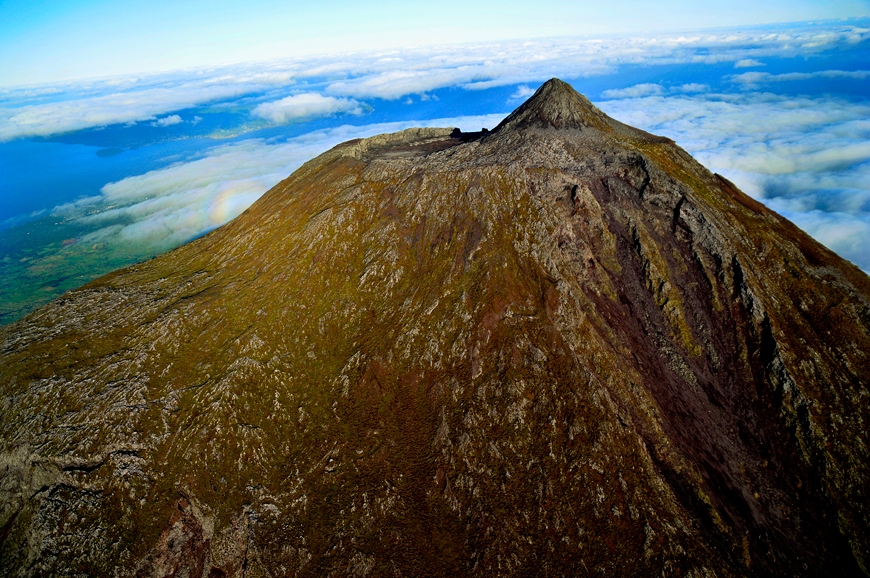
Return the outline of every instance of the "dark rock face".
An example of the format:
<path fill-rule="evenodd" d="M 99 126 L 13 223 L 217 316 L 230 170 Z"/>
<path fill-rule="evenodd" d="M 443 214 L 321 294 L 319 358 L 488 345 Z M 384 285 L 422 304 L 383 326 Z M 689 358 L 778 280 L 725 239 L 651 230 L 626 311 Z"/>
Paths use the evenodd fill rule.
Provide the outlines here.
<path fill-rule="evenodd" d="M 708 172 L 673 143 L 611 120 L 565 83 L 553 79 L 493 131 L 466 140 L 448 130 L 420 129 L 343 144 L 305 165 L 232 223 L 167 255 L 88 284 L 0 331 L 0 440 L 0 574 L 7 576 L 489 576 L 558 575 L 769 576 L 863 575 L 870 569 L 870 477 L 868 387 L 870 340 L 870 278 L 719 177 Z"/>

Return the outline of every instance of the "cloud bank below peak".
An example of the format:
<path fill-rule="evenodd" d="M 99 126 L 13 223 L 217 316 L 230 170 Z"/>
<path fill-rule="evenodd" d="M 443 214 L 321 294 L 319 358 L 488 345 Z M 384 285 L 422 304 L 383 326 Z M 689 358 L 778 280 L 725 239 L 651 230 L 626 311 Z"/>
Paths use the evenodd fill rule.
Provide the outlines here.
<path fill-rule="evenodd" d="M 797 81 L 803 81 L 817 79 L 855 79 L 859 80 L 863 79 L 870 78 L 870 70 L 854 70 L 850 71 L 842 70 L 822 70 L 824 71 L 804 72 L 792 72 L 788 73 L 774 74 L 763 72 L 748 72 L 737 75 L 730 76 L 730 79 L 735 82 L 747 85 L 756 85 L 765 83 Z"/>
<path fill-rule="evenodd" d="M 309 92 L 289 96 L 280 100 L 263 103 L 256 106 L 252 111 L 252 115 L 268 120 L 276 124 L 284 124 L 293 120 L 317 116 L 326 116 L 338 113 L 362 114 L 363 110 L 361 104 L 354 99 L 342 98 L 337 98 Z"/>
<path fill-rule="evenodd" d="M 157 117 L 208 103 L 254 95 L 254 116 L 281 124 L 308 114 L 352 113 L 366 99 L 397 100 L 413 94 L 421 95 L 444 88 L 477 89 L 538 83 L 551 77 L 584 78 L 615 73 L 621 66 L 730 63 L 738 68 L 754 66 L 769 58 L 804 57 L 844 47 L 854 47 L 870 39 L 870 29 L 846 22 L 821 25 L 787 25 L 681 33 L 596 37 L 571 37 L 450 45 L 402 50 L 387 50 L 328 57 L 309 57 L 280 62 L 256 63 L 157 75 L 145 78 L 122 78 L 99 82 L 0 90 L 0 140 L 52 135 L 121 123 L 156 121 Z M 732 77 L 735 83 L 779 82 L 790 78 L 752 71 Z M 290 85 L 308 97 L 287 96 Z M 839 71 L 848 76 L 865 72 Z M 265 98 L 277 102 L 255 104 Z M 644 95 L 625 93 L 627 98 Z"/>
<path fill-rule="evenodd" d="M 192 82 L 170 87 L 153 87 L 59 101 L 0 108 L 0 142 L 28 136 L 48 136 L 115 124 L 153 121 L 160 123 L 156 116 L 170 112 L 194 107 L 200 103 L 236 97 L 264 88 L 245 84 L 212 84 Z"/>
<path fill-rule="evenodd" d="M 654 83 L 644 83 L 621 89 L 611 89 L 603 91 L 602 97 L 609 99 L 636 98 L 662 94 L 664 91 L 661 85 Z"/>
<path fill-rule="evenodd" d="M 150 124 L 153 126 L 158 127 L 163 127 L 176 125 L 182 123 L 183 121 L 180 115 L 175 114 L 160 118 Z"/>

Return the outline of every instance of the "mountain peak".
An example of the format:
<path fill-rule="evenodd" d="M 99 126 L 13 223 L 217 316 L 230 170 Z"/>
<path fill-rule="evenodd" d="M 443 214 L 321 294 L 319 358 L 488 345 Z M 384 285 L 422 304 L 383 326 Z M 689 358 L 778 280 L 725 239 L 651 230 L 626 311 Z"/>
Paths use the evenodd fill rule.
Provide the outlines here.
<path fill-rule="evenodd" d="M 164 255 L 89 283 L 0 331 L 0 576 L 72 575 L 163 576 L 327 575 L 496 577 L 593 575 L 619 568 L 622 575 L 859 576 L 870 566 L 870 404 L 870 278 L 665 140 L 610 119 L 564 82 L 553 79 L 507 118 L 493 138 L 427 127 L 345 143 L 300 167 L 229 224 Z"/>
<path fill-rule="evenodd" d="M 591 103 L 586 97 L 579 93 L 569 84 L 557 78 L 552 78 L 539 87 L 532 97 L 525 102 L 496 127 L 495 131 L 511 128 L 519 129 L 532 127 L 539 128 L 572 129 L 594 128 L 610 132 L 614 121 Z"/>

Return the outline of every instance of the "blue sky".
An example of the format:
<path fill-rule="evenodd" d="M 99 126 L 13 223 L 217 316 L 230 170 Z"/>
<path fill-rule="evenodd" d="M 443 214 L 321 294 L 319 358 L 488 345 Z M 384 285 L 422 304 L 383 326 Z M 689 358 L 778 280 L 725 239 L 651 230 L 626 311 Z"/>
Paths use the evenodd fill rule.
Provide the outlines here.
<path fill-rule="evenodd" d="M 549 77 L 563 77 L 614 118 L 675 140 L 709 168 L 726 176 L 748 193 L 778 211 L 844 257 L 870 272 L 870 83 L 870 20 L 867 2 L 733 2 L 729 6 L 633 1 L 599 7 L 599 3 L 477 4 L 470 10 L 449 2 L 413 9 L 398 3 L 355 4 L 329 1 L 297 8 L 287 3 L 166 3 L 0 2 L 0 324 L 98 275 L 167 250 L 229 221 L 305 161 L 344 140 L 417 126 L 493 127 Z"/>

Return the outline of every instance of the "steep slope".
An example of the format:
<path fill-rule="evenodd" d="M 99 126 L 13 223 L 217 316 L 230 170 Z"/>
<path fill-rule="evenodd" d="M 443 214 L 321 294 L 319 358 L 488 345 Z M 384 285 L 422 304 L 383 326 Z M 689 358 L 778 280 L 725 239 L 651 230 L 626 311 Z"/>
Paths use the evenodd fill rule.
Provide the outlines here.
<path fill-rule="evenodd" d="M 870 278 L 688 156 L 672 142 L 617 123 L 555 78 L 488 135 L 466 143 L 448 130 L 420 129 L 346 143 L 304 165 L 232 223 L 171 253 L 93 282 L 0 331 L 0 416 L 2 479 L 0 483 L 0 574 L 7 576 L 446 576 L 597 575 L 730 576 L 861 575 L 870 569 L 870 457 L 867 446 L 870 327 Z"/>

